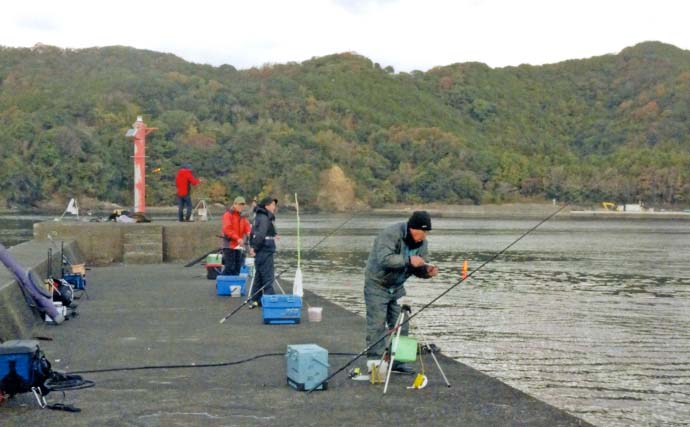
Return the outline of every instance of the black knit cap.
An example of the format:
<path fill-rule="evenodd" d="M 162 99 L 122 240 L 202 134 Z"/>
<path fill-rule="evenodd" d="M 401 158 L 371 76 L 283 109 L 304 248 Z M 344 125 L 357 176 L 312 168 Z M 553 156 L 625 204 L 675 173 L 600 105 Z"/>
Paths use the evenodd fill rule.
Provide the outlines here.
<path fill-rule="evenodd" d="M 275 202 L 277 206 L 278 202 L 278 200 L 272 197 L 268 196 L 269 197 L 264 197 L 258 204 L 258 206 L 265 207 L 268 205 L 269 205 L 274 202 Z"/>
<path fill-rule="evenodd" d="M 409 219 L 407 224 L 409 229 L 415 229 L 427 231 L 430 231 L 432 228 L 430 215 L 425 211 L 415 211 Z"/>

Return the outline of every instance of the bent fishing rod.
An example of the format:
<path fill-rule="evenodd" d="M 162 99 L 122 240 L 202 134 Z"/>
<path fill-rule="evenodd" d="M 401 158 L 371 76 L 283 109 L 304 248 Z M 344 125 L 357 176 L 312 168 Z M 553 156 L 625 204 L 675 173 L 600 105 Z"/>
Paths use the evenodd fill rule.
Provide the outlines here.
<path fill-rule="evenodd" d="M 567 203 L 549 215 L 534 226 L 529 229 L 508 245 L 483 263 L 478 267 L 474 269 L 466 276 L 462 278 L 422 307 L 415 313 L 409 316 L 397 326 L 389 330 L 374 342 L 359 353 L 352 359 L 336 371 L 307 391 L 307 394 L 309 394 L 327 382 L 336 375 L 344 370 L 374 347 L 411 320 L 436 302 L 442 298 L 459 285 L 481 270 L 487 265 L 495 260 L 520 241 L 559 213 L 570 204 Z"/>
<path fill-rule="evenodd" d="M 269 282 L 260 288 L 252 294 L 239 306 L 220 320 L 221 324 L 231 317 L 243 307 L 247 304 L 267 286 L 273 282 Z M 325 236 L 314 245 L 307 251 L 307 254 L 311 253 L 318 246 L 327 239 L 336 233 L 341 229 L 357 215 L 353 214 L 344 222 Z M 284 273 L 290 269 L 290 266 L 281 271 L 274 277 L 274 281 L 275 281 Z"/>

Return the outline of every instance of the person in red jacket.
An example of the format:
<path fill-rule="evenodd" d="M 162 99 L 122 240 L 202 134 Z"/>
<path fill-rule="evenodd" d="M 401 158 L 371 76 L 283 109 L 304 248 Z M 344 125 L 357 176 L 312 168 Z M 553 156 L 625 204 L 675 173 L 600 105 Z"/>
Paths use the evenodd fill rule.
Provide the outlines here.
<path fill-rule="evenodd" d="M 222 229 L 223 239 L 222 241 L 224 269 L 222 275 L 239 275 L 244 258 L 244 244 L 245 236 L 249 235 L 251 230 L 251 226 L 246 218 L 241 215 L 246 205 L 246 200 L 240 196 L 234 199 L 232 207 L 226 210 L 222 217 Z"/>
<path fill-rule="evenodd" d="M 190 220 L 192 208 L 191 195 L 191 185 L 196 186 L 201 181 L 193 176 L 191 164 L 185 162 L 178 171 L 175 179 L 177 190 L 178 218 L 180 222 Z M 183 211 L 186 206 L 186 213 L 183 219 Z"/>

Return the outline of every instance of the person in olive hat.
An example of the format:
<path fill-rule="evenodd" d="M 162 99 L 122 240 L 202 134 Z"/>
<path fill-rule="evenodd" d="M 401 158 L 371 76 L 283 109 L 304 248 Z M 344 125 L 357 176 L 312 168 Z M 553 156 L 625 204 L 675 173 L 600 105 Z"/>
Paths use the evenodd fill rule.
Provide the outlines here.
<path fill-rule="evenodd" d="M 278 200 L 272 197 L 264 197 L 258 204 L 255 210 L 255 216 L 250 239 L 251 251 L 255 256 L 255 272 L 254 283 L 252 293 L 254 293 L 250 308 L 259 307 L 262 294 L 270 295 L 275 293 L 273 288 L 274 276 L 274 255 L 276 251 L 276 246 L 275 241 L 277 234 L 274 222 L 277 208 Z"/>
<path fill-rule="evenodd" d="M 404 283 L 412 275 L 426 279 L 438 275 L 438 268 L 427 262 L 428 252 L 427 233 L 432 229 L 430 215 L 425 211 L 415 211 L 407 222 L 393 224 L 382 230 L 375 240 L 366 265 L 365 274 L 364 294 L 366 307 L 366 342 L 369 349 L 367 353 L 367 365 L 370 371 L 372 366 L 380 364 L 385 350 L 386 340 L 382 340 L 375 345 L 371 345 L 385 335 L 388 330 L 394 327 L 401 312 L 401 307 L 398 303 L 398 299 L 406 295 Z M 415 373 L 412 368 L 396 361 L 392 367 L 393 371 L 403 373 Z M 407 335 L 408 323 L 401 327 L 401 335 Z"/>
<path fill-rule="evenodd" d="M 242 265 L 244 261 L 245 237 L 250 235 L 251 227 L 246 218 L 241 215 L 246 205 L 246 201 L 243 197 L 239 196 L 234 199 L 232 206 L 227 208 L 221 219 L 222 225 L 222 233 L 223 237 L 222 241 L 223 263 L 224 267 L 222 275 L 239 275 Z"/>

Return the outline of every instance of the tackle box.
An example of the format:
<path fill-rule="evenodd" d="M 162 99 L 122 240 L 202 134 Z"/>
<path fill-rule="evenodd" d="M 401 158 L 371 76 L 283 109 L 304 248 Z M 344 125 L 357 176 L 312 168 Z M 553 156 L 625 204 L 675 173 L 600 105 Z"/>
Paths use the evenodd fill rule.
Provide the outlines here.
<path fill-rule="evenodd" d="M 308 391 L 315 387 L 322 382 L 328 377 L 328 351 L 325 349 L 315 344 L 302 344 L 298 345 L 288 345 L 286 354 L 285 354 L 287 369 L 287 384 L 300 391 Z M 327 390 L 327 382 L 317 387 L 317 390 Z"/>
<path fill-rule="evenodd" d="M 216 278 L 216 285 L 217 295 L 222 296 L 231 296 L 235 297 L 244 296 L 246 292 L 246 276 L 218 275 Z"/>
<path fill-rule="evenodd" d="M 16 387 L 17 380 L 28 384 L 33 384 L 33 374 L 32 363 L 33 357 L 38 348 L 38 341 L 34 340 L 11 340 L 0 344 L 0 390 L 10 393 L 15 392 L 9 388 Z"/>
<path fill-rule="evenodd" d="M 301 315 L 302 299 L 298 296 L 290 294 L 277 294 L 275 295 L 264 295 L 261 299 L 263 318 L 264 324 L 295 324 L 300 323 Z"/>
<path fill-rule="evenodd" d="M 206 260 L 206 268 L 221 267 L 223 267 L 222 260 L 222 254 L 218 253 L 213 253 L 215 254 L 211 254 L 207 255 Z"/>
<path fill-rule="evenodd" d="M 207 279 L 211 280 L 215 280 L 220 273 L 221 273 L 223 269 L 222 258 L 222 254 L 217 253 L 207 255 L 206 260 L 205 266 L 207 274 Z"/>
<path fill-rule="evenodd" d="M 64 274 L 63 279 L 69 283 L 77 290 L 82 290 L 86 289 L 86 281 L 85 277 L 81 274 Z"/>

